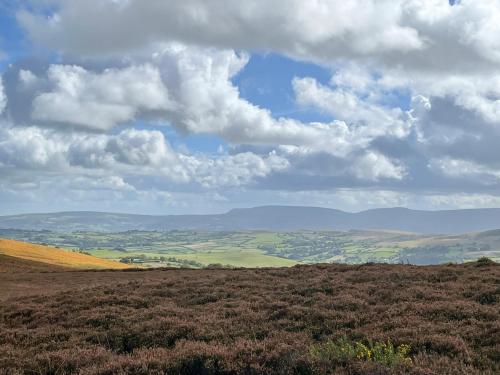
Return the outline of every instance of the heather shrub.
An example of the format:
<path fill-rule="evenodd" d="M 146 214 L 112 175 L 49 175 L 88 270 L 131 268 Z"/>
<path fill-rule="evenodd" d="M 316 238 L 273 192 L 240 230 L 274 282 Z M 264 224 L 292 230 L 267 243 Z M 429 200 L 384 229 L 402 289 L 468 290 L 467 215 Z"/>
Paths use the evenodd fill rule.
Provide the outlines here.
<path fill-rule="evenodd" d="M 500 292 L 500 288 L 496 290 L 491 290 L 482 292 L 476 296 L 476 301 L 481 304 L 486 305 L 492 305 L 497 303 L 499 299 Z"/>

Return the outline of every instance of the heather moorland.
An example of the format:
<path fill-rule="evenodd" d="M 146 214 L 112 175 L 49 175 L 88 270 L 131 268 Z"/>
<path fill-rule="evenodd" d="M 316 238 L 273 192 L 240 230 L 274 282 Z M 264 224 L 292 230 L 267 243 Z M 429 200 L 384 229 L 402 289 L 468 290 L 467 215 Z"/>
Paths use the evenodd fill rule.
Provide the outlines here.
<path fill-rule="evenodd" d="M 96 271 L 43 267 L 38 269 L 35 263 L 3 256 L 1 262 L 11 262 L 0 271 L 0 333 L 0 374 L 115 374 L 123 373 L 146 374 L 462 374 L 496 374 L 500 369 L 500 267 L 487 259 L 461 265 L 420 266 L 370 264 L 360 265 L 314 265 L 267 269 L 172 269 Z"/>

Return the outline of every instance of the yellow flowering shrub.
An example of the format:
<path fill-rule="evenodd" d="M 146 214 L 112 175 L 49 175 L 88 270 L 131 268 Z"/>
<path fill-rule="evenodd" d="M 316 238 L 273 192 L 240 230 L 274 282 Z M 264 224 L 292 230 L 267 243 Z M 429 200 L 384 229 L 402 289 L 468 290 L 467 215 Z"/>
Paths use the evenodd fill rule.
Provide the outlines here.
<path fill-rule="evenodd" d="M 407 365 L 411 365 L 412 361 L 409 355 L 411 348 L 409 345 L 403 344 L 395 347 L 390 341 L 384 342 L 369 342 L 366 344 L 359 341 L 354 342 L 349 340 L 345 336 L 335 340 L 328 340 L 322 343 L 310 347 L 310 354 L 313 359 L 320 361 L 326 361 L 338 363 L 344 363 L 352 360 L 367 361 L 373 361 L 387 366 L 391 366 L 400 364 Z"/>

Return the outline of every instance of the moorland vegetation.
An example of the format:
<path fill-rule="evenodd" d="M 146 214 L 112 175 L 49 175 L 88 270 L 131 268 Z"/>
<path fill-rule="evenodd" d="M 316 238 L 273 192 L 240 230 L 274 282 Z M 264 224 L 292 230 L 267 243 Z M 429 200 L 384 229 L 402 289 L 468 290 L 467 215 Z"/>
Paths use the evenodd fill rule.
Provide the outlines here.
<path fill-rule="evenodd" d="M 354 266 L 337 264 L 303 265 L 287 268 L 239 269 L 171 269 L 108 271 L 36 271 L 31 267 L 25 273 L 18 267 L 15 274 L 0 271 L 0 283 L 7 287 L 0 290 L 0 374 L 293 374 L 468 374 L 498 374 L 500 369 L 500 266 L 494 262 L 484 259 L 478 262 L 456 265 L 424 266 L 368 264 Z"/>

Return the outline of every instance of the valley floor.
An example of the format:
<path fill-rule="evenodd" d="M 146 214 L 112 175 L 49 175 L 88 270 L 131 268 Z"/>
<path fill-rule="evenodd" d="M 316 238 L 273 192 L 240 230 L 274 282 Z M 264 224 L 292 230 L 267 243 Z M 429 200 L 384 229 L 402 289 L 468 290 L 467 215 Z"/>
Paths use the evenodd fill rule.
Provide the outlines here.
<path fill-rule="evenodd" d="M 356 266 L 340 265 L 315 265 L 260 269 L 171 269 L 108 271 L 76 271 L 46 266 L 38 269 L 35 263 L 0 256 L 0 374 L 116 374 L 123 373 L 146 374 L 423 374 L 494 374 L 500 372 L 500 265 L 485 261 L 461 265 L 423 266 L 369 264 Z"/>

